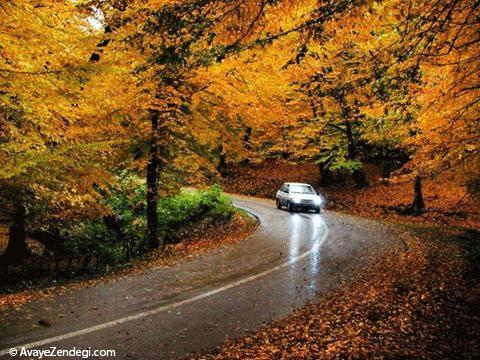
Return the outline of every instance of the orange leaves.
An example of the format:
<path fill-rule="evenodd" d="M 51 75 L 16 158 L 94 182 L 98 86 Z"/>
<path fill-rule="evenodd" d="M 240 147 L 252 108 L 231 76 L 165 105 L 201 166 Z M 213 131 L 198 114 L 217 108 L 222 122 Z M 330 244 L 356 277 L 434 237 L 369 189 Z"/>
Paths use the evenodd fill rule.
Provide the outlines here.
<path fill-rule="evenodd" d="M 32 192 L 29 200 L 44 207 L 40 214 L 35 214 L 38 222 L 65 220 L 70 216 L 77 219 L 80 214 L 88 217 L 103 211 L 98 194 L 93 185 L 102 185 L 109 176 L 108 170 L 114 161 L 114 155 L 130 133 L 125 125 L 126 116 L 133 118 L 136 114 L 132 107 L 135 80 L 117 68 L 107 67 L 116 60 L 102 54 L 100 63 L 94 64 L 87 62 L 100 39 L 100 32 L 89 24 L 90 15 L 77 8 L 75 2 L 42 1 L 42 6 L 36 6 L 27 0 L 0 4 L 0 42 L 2 46 L 0 60 L 0 160 L 3 165 L 0 171 L 0 190 L 11 193 L 15 187 Z M 69 189 L 76 189 L 79 193 L 72 193 Z"/>
<path fill-rule="evenodd" d="M 469 285 L 460 274 L 469 267 L 463 259 L 458 244 L 442 242 L 434 237 L 446 235 L 439 233 L 430 233 L 419 238 L 411 233 L 406 232 L 401 234 L 411 250 L 403 256 L 401 249 L 385 254 L 383 259 L 372 261 L 370 269 L 363 269 L 363 274 L 358 281 L 347 283 L 340 289 L 320 300 L 318 304 L 307 306 L 288 316 L 240 339 L 227 341 L 220 347 L 206 354 L 191 354 L 191 359 L 233 359 L 237 358 L 260 359 L 282 358 L 290 359 L 387 358 L 409 357 L 446 358 L 479 352 L 480 347 L 478 336 L 480 329 L 478 318 L 472 317 L 471 309 L 462 302 L 470 292 Z"/>
<path fill-rule="evenodd" d="M 150 139 L 149 110 L 163 112 L 159 143 L 164 152 L 159 156 L 174 169 L 176 182 L 185 171 L 198 175 L 202 170 L 211 180 L 222 163 L 258 162 L 272 155 L 319 162 L 350 169 L 371 155 L 366 149 L 399 151 L 415 154 L 406 171 L 434 174 L 453 169 L 458 183 L 477 191 L 480 169 L 478 55 L 477 7 L 475 0 L 430 2 L 417 0 L 407 3 L 397 0 L 378 2 L 319 2 L 314 0 L 185 2 L 176 0 L 133 1 L 125 3 L 95 2 L 99 8 L 77 7 L 78 2 L 43 0 L 41 8 L 24 0 L 1 3 L 0 9 L 0 180 L 32 186 L 50 197 L 64 182 L 74 184 L 84 196 L 65 194 L 71 200 L 55 199 L 51 203 L 88 208 L 92 200 L 92 185 L 106 181 L 111 170 L 119 166 L 137 170 L 145 166 L 146 146 Z M 268 193 L 276 180 L 264 179 L 260 193 Z M 256 187 L 258 180 L 246 178 L 240 188 Z M 135 152 L 135 158 L 117 156 L 124 149 Z M 95 63 L 88 60 L 94 51 L 100 58 Z M 351 136 L 346 138 L 347 124 L 353 128 Z M 201 176 L 195 176 L 194 183 L 205 179 Z M 439 16 L 422 16 L 428 11 Z M 103 26 L 111 30 L 103 34 Z"/>
<path fill-rule="evenodd" d="M 460 3 L 442 0 L 437 6 L 432 7 L 425 2 L 419 0 L 411 14 L 418 15 L 428 11 L 432 15 L 406 33 L 407 38 L 416 41 L 418 45 L 413 51 L 420 64 L 425 82 L 416 103 L 422 110 L 419 114 L 418 124 L 421 131 L 413 140 L 423 145 L 414 159 L 415 165 L 428 173 L 438 174 L 446 169 L 453 170 L 457 177 L 457 181 L 473 188 L 480 171 L 480 142 L 478 121 L 480 88 L 478 69 L 480 62 L 477 45 L 479 40 L 478 23 L 472 20 L 478 15 L 478 5 L 473 1 L 464 1 Z M 442 23 L 442 29 L 437 27 Z"/>
<path fill-rule="evenodd" d="M 441 177 L 434 180 L 424 180 L 423 192 L 427 208 L 421 216 L 405 216 L 398 211 L 400 207 L 411 203 L 413 195 L 413 186 L 411 181 L 390 181 L 386 183 L 378 180 L 381 176 L 378 169 L 372 165 L 367 165 L 365 169 L 371 186 L 362 190 L 352 188 L 352 184 L 322 188 L 316 188 L 327 196 L 328 201 L 327 208 L 337 211 L 351 213 L 362 217 L 378 219 L 386 219 L 400 222 L 432 224 L 474 228 L 480 227 L 480 213 L 476 199 L 469 195 L 466 188 L 458 185 L 446 176 Z M 294 181 L 316 184 L 320 182 L 320 175 L 316 166 L 310 163 L 296 165 L 286 162 L 269 160 L 255 165 L 234 167 L 230 171 L 230 175 L 223 179 L 223 187 L 228 192 L 232 192 L 253 195 L 261 197 L 272 198 L 283 182 Z"/>

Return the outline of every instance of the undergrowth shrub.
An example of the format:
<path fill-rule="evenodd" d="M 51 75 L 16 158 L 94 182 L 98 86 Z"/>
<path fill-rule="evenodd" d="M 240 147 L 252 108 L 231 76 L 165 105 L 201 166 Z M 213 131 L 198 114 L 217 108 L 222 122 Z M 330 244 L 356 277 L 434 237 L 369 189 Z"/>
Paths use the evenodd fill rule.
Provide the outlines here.
<path fill-rule="evenodd" d="M 220 186 L 215 185 L 208 189 L 195 192 L 189 191 L 185 191 L 177 195 L 160 200 L 158 212 L 160 232 L 165 238 L 167 242 L 177 240 L 177 235 L 181 229 L 186 228 L 203 219 L 208 218 L 217 223 L 231 219 L 235 211 L 230 199 L 223 194 Z"/>
<path fill-rule="evenodd" d="M 146 183 L 133 174 L 123 174 L 115 187 L 104 193 L 106 205 L 111 209 L 111 214 L 88 221 L 78 223 L 62 229 L 52 229 L 42 234 L 52 239 L 55 235 L 54 245 L 45 250 L 44 257 L 49 262 L 53 261 L 55 269 L 62 270 L 66 273 L 89 272 L 103 269 L 107 266 L 116 266 L 143 253 L 146 230 Z M 159 235 L 168 243 L 181 241 L 183 231 L 201 221 L 209 221 L 217 225 L 231 219 L 235 211 L 230 199 L 223 194 L 220 186 L 216 185 L 207 189 L 196 191 L 182 191 L 174 195 L 161 198 L 158 205 Z M 112 228 L 112 221 L 118 226 Z"/>

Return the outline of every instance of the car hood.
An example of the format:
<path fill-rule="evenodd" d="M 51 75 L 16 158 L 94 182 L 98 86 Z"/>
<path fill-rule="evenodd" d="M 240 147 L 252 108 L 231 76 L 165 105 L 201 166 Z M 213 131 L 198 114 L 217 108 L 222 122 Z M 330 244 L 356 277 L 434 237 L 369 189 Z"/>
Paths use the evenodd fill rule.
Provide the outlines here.
<path fill-rule="evenodd" d="M 293 194 L 295 193 L 291 194 L 292 198 L 306 200 L 321 200 L 321 198 L 319 195 L 309 194 Z"/>

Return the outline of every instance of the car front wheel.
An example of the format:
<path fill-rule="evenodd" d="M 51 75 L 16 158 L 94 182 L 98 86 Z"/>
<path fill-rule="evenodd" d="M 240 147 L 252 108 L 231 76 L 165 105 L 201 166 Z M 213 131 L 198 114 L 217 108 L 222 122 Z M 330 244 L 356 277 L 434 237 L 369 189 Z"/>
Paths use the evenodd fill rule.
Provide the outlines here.
<path fill-rule="evenodd" d="M 320 208 L 316 208 L 315 211 L 315 213 L 320 213 Z"/>
<path fill-rule="evenodd" d="M 292 204 L 289 202 L 287 202 L 287 211 L 292 212 L 294 210 Z"/>
<path fill-rule="evenodd" d="M 282 206 L 280 201 L 277 197 L 276 201 L 276 205 L 277 209 L 281 209 Z"/>

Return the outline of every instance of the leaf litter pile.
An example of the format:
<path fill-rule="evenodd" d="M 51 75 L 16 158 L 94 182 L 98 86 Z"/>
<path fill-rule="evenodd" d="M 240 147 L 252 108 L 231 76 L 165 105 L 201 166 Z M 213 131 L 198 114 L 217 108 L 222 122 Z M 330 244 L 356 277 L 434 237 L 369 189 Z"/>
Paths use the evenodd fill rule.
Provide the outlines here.
<path fill-rule="evenodd" d="M 338 290 L 324 298 L 319 303 L 308 305 L 289 316 L 266 326 L 259 331 L 235 340 L 228 340 L 218 348 L 204 354 L 190 354 L 189 359 L 288 359 L 385 358 L 405 359 L 420 358 L 459 358 L 472 359 L 480 357 L 480 296 L 478 259 L 471 258 L 461 241 L 453 235 L 436 230 L 415 227 L 403 230 L 402 235 L 409 249 L 404 252 L 393 251 L 383 258 L 373 262 L 371 267 L 355 282 L 345 284 Z"/>
<path fill-rule="evenodd" d="M 0 295 L 0 309 L 5 309 L 9 307 L 19 307 L 28 302 L 39 299 L 52 297 L 69 290 L 83 288 L 119 280 L 124 276 L 143 274 L 148 269 L 174 265 L 178 263 L 195 257 L 201 254 L 219 247 L 234 243 L 245 238 L 254 232 L 257 224 L 255 220 L 248 215 L 238 212 L 230 221 L 220 224 L 205 219 L 188 229 L 178 236 L 183 240 L 176 244 L 167 244 L 163 252 L 159 250 L 151 252 L 144 258 L 133 259 L 127 267 L 113 271 L 102 276 L 91 279 L 74 279 L 70 282 L 60 285 L 54 285 L 44 286 L 41 282 L 31 287 L 11 291 Z"/>
<path fill-rule="evenodd" d="M 273 198 L 283 182 L 308 182 L 328 198 L 327 209 L 369 218 L 391 220 L 396 222 L 451 226 L 471 228 L 480 228 L 480 206 L 468 194 L 465 187 L 458 186 L 447 178 L 432 180 L 424 179 L 423 184 L 423 192 L 426 208 L 420 216 L 405 215 L 402 211 L 413 201 L 413 182 L 380 181 L 381 176 L 377 167 L 371 164 L 364 166 L 370 186 L 357 190 L 349 177 L 344 185 L 339 184 L 326 187 L 318 185 L 320 177 L 318 167 L 311 163 L 294 164 L 278 160 L 267 160 L 261 163 L 235 167 L 231 168 L 223 181 L 222 185 L 226 191 L 267 198 Z"/>

